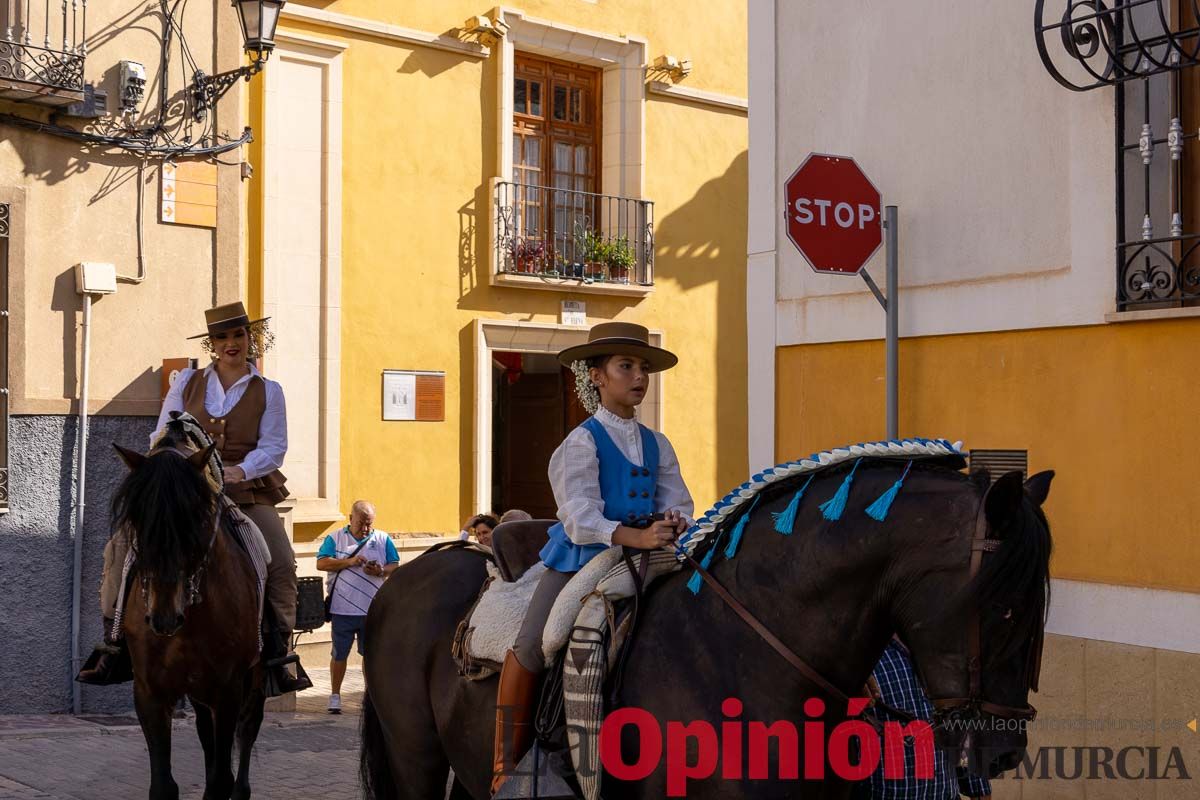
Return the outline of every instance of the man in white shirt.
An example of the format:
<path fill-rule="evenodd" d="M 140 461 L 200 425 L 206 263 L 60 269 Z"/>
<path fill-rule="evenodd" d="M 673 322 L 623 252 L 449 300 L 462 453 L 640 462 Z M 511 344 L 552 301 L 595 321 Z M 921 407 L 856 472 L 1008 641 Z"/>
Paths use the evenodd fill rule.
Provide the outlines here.
<path fill-rule="evenodd" d="M 334 714 L 341 713 L 340 689 L 345 675 L 350 649 L 356 638 L 360 657 L 363 652 L 363 633 L 366 616 L 373 598 L 386 579 L 399 565 L 399 556 L 391 539 L 386 533 L 373 529 L 375 510 L 371 503 L 360 499 L 353 504 L 349 524 L 339 530 L 327 535 L 317 554 L 317 569 L 328 572 L 327 590 L 332 599 L 330 604 L 332 636 L 332 652 L 330 665 L 331 689 L 328 711 Z"/>

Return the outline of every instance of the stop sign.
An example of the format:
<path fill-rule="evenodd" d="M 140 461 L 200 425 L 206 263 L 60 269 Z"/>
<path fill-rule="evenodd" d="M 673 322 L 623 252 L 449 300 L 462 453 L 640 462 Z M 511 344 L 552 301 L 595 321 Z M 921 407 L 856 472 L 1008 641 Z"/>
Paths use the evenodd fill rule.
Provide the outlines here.
<path fill-rule="evenodd" d="M 857 274 L 883 242 L 880 217 L 881 194 L 851 157 L 811 153 L 785 183 L 787 236 L 815 271 L 820 273 Z"/>

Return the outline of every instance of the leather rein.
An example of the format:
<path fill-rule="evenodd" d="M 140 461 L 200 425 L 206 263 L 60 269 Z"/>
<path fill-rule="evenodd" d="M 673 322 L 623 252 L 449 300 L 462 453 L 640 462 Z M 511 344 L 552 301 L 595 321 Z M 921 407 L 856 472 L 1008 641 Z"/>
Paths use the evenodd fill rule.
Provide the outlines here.
<path fill-rule="evenodd" d="M 975 717 L 984 712 L 1000 718 L 1034 720 L 1038 711 L 1028 703 L 1023 707 L 1015 707 L 994 703 L 982 697 L 981 623 L 978 605 L 972 608 L 968 628 L 968 643 L 969 693 L 967 697 L 931 699 L 935 710 L 936 728 L 942 726 L 945 718 Z M 733 612 L 738 616 L 797 671 L 835 700 L 850 707 L 851 697 L 809 665 L 760 621 L 690 554 L 682 552 L 685 561 Z M 988 538 L 986 516 L 981 502 L 972 540 L 968 581 L 974 581 L 982 566 L 984 552 L 998 552 L 1003 540 Z M 1042 637 L 1039 633 L 1032 656 L 1031 687 L 1036 690 L 1041 663 Z M 913 714 L 891 707 L 877 699 L 874 704 L 908 720 L 914 719 Z"/>

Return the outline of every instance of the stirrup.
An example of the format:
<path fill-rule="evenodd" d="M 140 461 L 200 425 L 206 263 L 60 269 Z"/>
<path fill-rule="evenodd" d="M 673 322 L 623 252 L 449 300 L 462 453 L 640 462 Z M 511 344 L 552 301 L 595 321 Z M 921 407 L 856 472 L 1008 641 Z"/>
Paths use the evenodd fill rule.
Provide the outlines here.
<path fill-rule="evenodd" d="M 133 679 L 131 663 L 124 640 L 117 642 L 103 642 L 95 647 L 75 677 L 77 682 L 93 685 L 114 685 L 127 682 Z"/>

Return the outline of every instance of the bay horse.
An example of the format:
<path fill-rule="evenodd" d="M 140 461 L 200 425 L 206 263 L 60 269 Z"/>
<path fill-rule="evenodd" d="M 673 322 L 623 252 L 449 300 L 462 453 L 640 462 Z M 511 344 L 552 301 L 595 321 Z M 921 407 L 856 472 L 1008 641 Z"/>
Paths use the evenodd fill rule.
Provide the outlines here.
<path fill-rule="evenodd" d="M 195 710 L 197 731 L 205 757 L 206 776 L 204 800 L 245 800 L 251 796 L 248 763 L 265 712 L 259 649 L 257 578 L 250 562 L 223 524 L 219 490 L 206 474 L 214 445 L 199 450 L 178 418 L 167 423 L 163 438 L 146 456 L 114 445 L 130 470 L 113 499 L 114 530 L 129 536 L 135 558 L 123 620 L 133 670 L 135 708 L 149 751 L 151 773 L 150 800 L 176 800 L 180 794 L 171 772 L 172 715 L 180 698 L 187 695 Z M 240 755 L 236 783 L 231 771 L 232 748 L 236 737 Z"/>
<path fill-rule="evenodd" d="M 746 527 L 736 559 L 716 558 L 710 573 L 763 627 L 810 668 L 808 676 L 783 657 L 706 584 L 696 596 L 685 588 L 691 568 L 659 578 L 642 599 L 637 636 L 612 707 L 643 708 L 659 723 L 704 721 L 723 731 L 722 700 L 735 697 L 743 704 L 739 721 L 790 721 L 801 734 L 799 753 L 808 752 L 805 699 L 826 700 L 819 753 L 826 753 L 830 731 L 850 715 L 835 701 L 860 692 L 893 634 L 908 644 L 927 693 L 935 704 L 934 737 L 939 747 L 969 759 L 973 773 L 994 776 L 1019 764 L 1026 744 L 1023 723 L 1033 716 L 1027 693 L 1036 687 L 1049 591 L 1050 530 L 1041 508 L 1054 473 L 1040 473 L 1023 484 L 1021 472 L 1008 473 L 992 484 L 986 472 L 963 474 L 958 457 L 915 463 L 885 520 L 878 522 L 864 514 L 866 505 L 896 482 L 904 462 L 864 458 L 842 519 L 827 521 L 814 501 L 800 504 L 792 536 L 776 532 L 769 512 L 782 512 L 804 476 L 767 485 Z M 460 677 L 450 654 L 454 630 L 475 599 L 486 573 L 483 555 L 452 549 L 426 553 L 397 570 L 374 600 L 366 624 L 365 682 L 360 771 L 368 799 L 393 800 L 443 797 L 450 768 L 454 769 L 453 798 L 489 798 L 497 679 L 471 681 Z M 687 783 L 688 798 L 846 798 L 854 786 L 835 776 L 798 780 L 780 774 L 779 748 L 771 748 L 767 779 L 725 779 L 719 773 Z M 650 775 L 634 783 L 603 775 L 605 800 L 667 797 L 667 767 L 660 758 Z M 816 472 L 807 496 L 830 497 L 851 467 Z M 621 729 L 620 753 L 626 765 L 639 761 L 637 730 Z M 685 757 L 694 760 L 698 744 L 692 741 Z M 714 545 L 711 535 L 696 557 Z"/>

